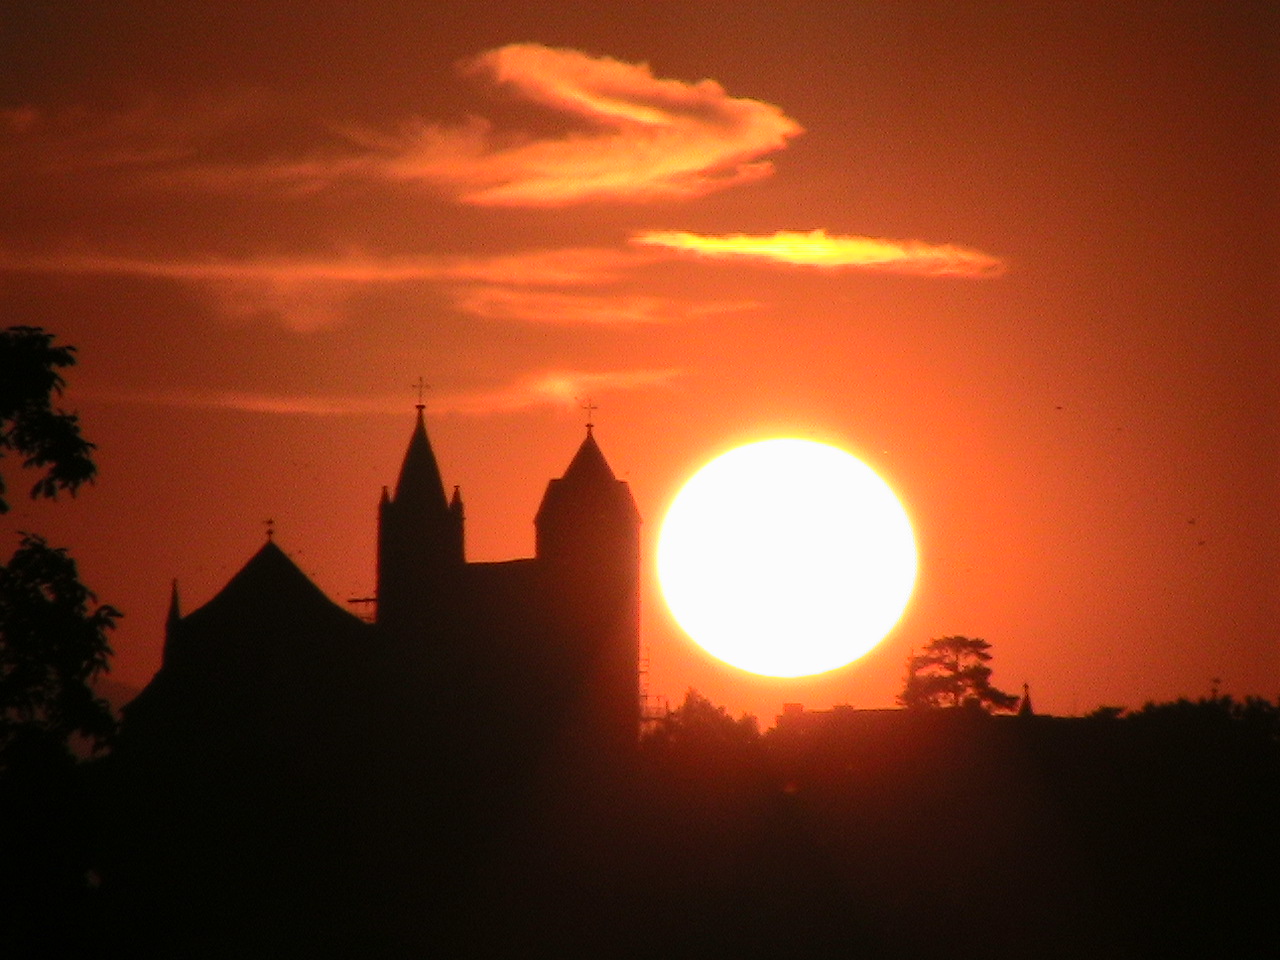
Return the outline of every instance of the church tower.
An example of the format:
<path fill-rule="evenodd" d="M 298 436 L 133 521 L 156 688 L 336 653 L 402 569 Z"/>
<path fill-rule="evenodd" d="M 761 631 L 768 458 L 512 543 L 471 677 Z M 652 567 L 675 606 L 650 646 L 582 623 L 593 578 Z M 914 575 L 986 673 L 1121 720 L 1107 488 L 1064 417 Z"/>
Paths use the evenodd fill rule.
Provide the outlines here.
<path fill-rule="evenodd" d="M 455 487 L 451 498 L 446 498 L 440 471 L 424 426 L 424 404 L 418 403 L 416 423 L 407 448 L 393 494 L 383 487 L 378 516 L 377 623 L 393 630 L 443 628 L 464 563 L 464 513 L 459 490 Z"/>
<path fill-rule="evenodd" d="M 627 483 L 616 478 L 604 457 L 588 423 L 587 435 L 561 478 L 550 480 L 535 519 L 537 560 L 543 571 L 548 596 L 552 598 L 555 628 L 580 679 L 578 716 L 604 740 L 633 745 L 637 736 L 639 713 L 639 642 L 640 516 Z"/>

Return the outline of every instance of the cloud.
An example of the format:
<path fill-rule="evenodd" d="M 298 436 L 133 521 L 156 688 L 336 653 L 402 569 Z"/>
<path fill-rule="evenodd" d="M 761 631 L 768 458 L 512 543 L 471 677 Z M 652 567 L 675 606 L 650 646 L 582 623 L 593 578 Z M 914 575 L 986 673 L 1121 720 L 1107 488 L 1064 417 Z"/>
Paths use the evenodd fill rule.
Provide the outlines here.
<path fill-rule="evenodd" d="M 18 255 L 0 250 L 0 271 L 52 274 L 129 276 L 194 284 L 208 292 L 226 316 L 239 318 L 269 314 L 277 316 L 291 329 L 308 332 L 336 325 L 343 319 L 343 308 L 355 288 L 365 285 L 439 280 L 461 265 L 438 257 L 384 260 L 362 256 L 333 259 L 276 258 L 257 260 L 166 260 L 94 254 Z"/>
<path fill-rule="evenodd" d="M 681 315 L 680 309 L 655 298 L 621 295 L 593 298 L 561 292 L 539 292 L 536 288 L 598 286 L 616 282 L 631 268 L 651 261 L 653 257 L 629 251 L 585 247 L 536 250 L 485 256 L 442 255 L 409 257 L 379 257 L 357 252 L 336 258 L 297 258 L 166 260 L 96 254 L 36 255 L 17 254 L 0 249 L 0 271 L 77 275 L 120 275 L 194 283 L 206 289 L 230 317 L 277 314 L 290 328 L 306 332 L 340 323 L 347 300 L 359 286 L 421 283 L 444 284 L 454 289 L 454 299 L 461 310 L 488 319 L 565 323 L 656 322 Z"/>
<path fill-rule="evenodd" d="M 532 44 L 513 44 L 483 53 L 467 66 L 470 72 L 489 78 L 519 97 L 577 119 L 585 128 L 582 132 L 499 145 L 486 125 L 477 122 L 453 132 L 431 126 L 410 140 L 394 168 L 403 175 L 439 177 L 465 186 L 462 201 L 480 205 L 551 206 L 591 200 L 636 200 L 695 197 L 769 175 L 773 165 L 757 158 L 783 148 L 802 128 L 775 106 L 754 99 L 730 97 L 718 83 L 705 79 L 695 83 L 655 78 L 649 66 Z"/>
<path fill-rule="evenodd" d="M 483 285 L 454 289 L 454 306 L 462 311 L 487 320 L 570 325 L 648 325 L 685 321 L 703 316 L 753 308 L 756 304 L 747 301 L 726 303 L 693 303 L 666 298 L 625 292 L 592 295 L 573 292 L 547 291 Z"/>
<path fill-rule="evenodd" d="M 592 371 L 550 369 L 526 375 L 501 386 L 485 389 L 431 392 L 429 412 L 478 416 L 549 406 L 575 406 L 579 397 L 616 392 L 666 388 L 683 373 L 675 368 Z M 382 415 L 403 416 L 406 406 L 404 395 L 345 396 L 283 395 L 235 391 L 165 391 L 123 394 L 81 389 L 80 398 L 100 402 L 153 406 L 227 410 L 258 414 L 320 417 Z"/>
<path fill-rule="evenodd" d="M 251 158 L 286 142 L 314 142 L 318 135 L 340 144 L 341 139 L 259 91 L 232 91 L 186 99 L 180 103 L 152 96 L 118 110 L 105 111 L 76 106 L 54 109 L 24 105 L 0 112 L 0 157 L 12 182 L 24 189 L 52 185 L 60 191 L 70 179 L 80 185 L 91 170 L 116 174 L 115 186 L 135 187 L 165 182 L 167 176 L 185 184 L 195 171 L 243 164 L 239 179 L 246 180 Z"/>
<path fill-rule="evenodd" d="M 485 256 L 449 255 L 381 258 L 358 252 L 335 258 L 275 258 L 236 260 L 164 260 L 95 254 L 25 255 L 0 250 L 0 271 L 79 275 L 93 274 L 131 276 L 193 283 L 207 290 L 226 315 L 237 318 L 274 314 L 292 329 L 307 333 L 342 322 L 345 304 L 358 288 L 379 285 L 426 283 L 447 287 L 456 310 L 490 321 L 574 325 L 636 325 L 668 323 L 757 307 L 754 302 L 690 302 L 619 290 L 588 294 L 579 288 L 611 286 L 626 279 L 629 271 L 670 254 L 651 255 L 635 251 L 582 247 L 536 250 Z"/>
<path fill-rule="evenodd" d="M 748 258 L 770 262 L 831 268 L 856 268 L 932 276 L 991 277 L 1004 273 L 1005 264 L 1001 259 L 974 249 L 952 244 L 932 244 L 917 240 L 892 240 L 858 236 L 830 236 L 821 229 L 808 232 L 777 232 L 771 235 L 703 235 L 679 231 L 648 231 L 633 235 L 631 242 L 686 252 L 710 258 Z"/>
<path fill-rule="evenodd" d="M 684 372 L 677 368 L 645 369 L 594 371 L 570 370 L 545 370 L 520 378 L 508 385 L 492 390 L 460 393 L 442 398 L 432 406 L 464 414 L 482 414 L 514 411 L 543 406 L 576 406 L 582 397 L 650 389 L 665 389 Z"/>
<path fill-rule="evenodd" d="M 448 279 L 519 286 L 589 286 L 605 284 L 622 279 L 631 269 L 653 261 L 653 256 L 636 256 L 634 251 L 597 247 L 579 247 L 535 250 L 488 256 L 455 257 L 448 259 L 445 271 Z"/>
<path fill-rule="evenodd" d="M 628 268 L 651 260 L 614 249 L 581 247 L 537 250 L 495 255 L 433 255 L 410 257 L 383 257 L 358 252 L 334 258 L 276 257 L 253 259 L 157 259 L 92 253 L 24 254 L 0 249 L 0 271 L 37 273 L 121 275 L 193 281 L 258 281 L 286 284 L 317 282 L 365 284 L 444 280 L 488 282 L 530 286 L 605 284 L 619 278 Z"/>
<path fill-rule="evenodd" d="M 430 185 L 469 205 L 520 207 L 550 207 L 593 201 L 636 201 L 696 197 L 770 175 L 773 166 L 762 157 L 783 148 L 802 128 L 775 105 L 730 95 L 716 82 L 656 78 L 648 66 L 525 42 L 490 50 L 461 65 L 465 75 L 493 84 L 544 114 L 533 120 L 545 130 L 548 112 L 562 129 L 552 134 L 499 128 L 480 116 L 450 126 L 410 117 L 389 131 L 356 122 L 319 123 L 265 95 L 233 94 L 224 103 L 200 102 L 179 109 L 154 103 L 104 116 L 76 110 L 48 116 L 29 106 L 0 112 L 0 157 L 36 163 L 32 169 L 72 171 L 89 167 L 118 169 L 135 186 L 236 193 L 272 188 L 304 195 L 347 181 Z"/>

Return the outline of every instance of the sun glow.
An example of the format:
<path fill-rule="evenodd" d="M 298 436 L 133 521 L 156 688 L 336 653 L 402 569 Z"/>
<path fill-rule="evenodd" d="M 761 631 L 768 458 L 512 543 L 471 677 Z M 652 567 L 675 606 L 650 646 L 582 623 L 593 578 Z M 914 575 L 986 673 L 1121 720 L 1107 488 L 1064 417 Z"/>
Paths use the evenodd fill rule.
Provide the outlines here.
<path fill-rule="evenodd" d="M 677 622 L 705 651 L 737 667 L 759 674 L 790 677 L 821 673 L 853 662 L 874 647 L 901 617 L 914 586 L 918 558 L 911 524 L 900 502 L 885 482 L 857 458 L 832 446 L 800 439 L 773 439 L 738 447 L 704 466 L 680 491 L 664 519 L 658 549 L 658 571 L 663 593 Z"/>

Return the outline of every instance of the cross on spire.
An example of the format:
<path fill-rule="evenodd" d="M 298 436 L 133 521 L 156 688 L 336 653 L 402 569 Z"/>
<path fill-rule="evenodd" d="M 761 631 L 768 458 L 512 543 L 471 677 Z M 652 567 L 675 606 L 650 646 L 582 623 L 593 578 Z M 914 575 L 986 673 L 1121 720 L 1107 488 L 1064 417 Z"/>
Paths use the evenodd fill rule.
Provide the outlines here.
<path fill-rule="evenodd" d="M 266 528 L 266 534 L 269 541 L 273 540 L 274 534 L 274 530 L 275 520 L 268 518 L 262 522 Z"/>
<path fill-rule="evenodd" d="M 592 398 L 574 398 L 579 400 L 579 408 L 587 412 L 587 421 L 586 426 L 589 432 L 593 427 L 593 413 L 600 408 L 592 402 Z"/>
<path fill-rule="evenodd" d="M 416 407 L 419 411 L 423 410 L 425 406 L 424 399 L 425 391 L 431 387 L 421 375 L 414 384 L 410 385 L 417 389 L 418 402 Z"/>

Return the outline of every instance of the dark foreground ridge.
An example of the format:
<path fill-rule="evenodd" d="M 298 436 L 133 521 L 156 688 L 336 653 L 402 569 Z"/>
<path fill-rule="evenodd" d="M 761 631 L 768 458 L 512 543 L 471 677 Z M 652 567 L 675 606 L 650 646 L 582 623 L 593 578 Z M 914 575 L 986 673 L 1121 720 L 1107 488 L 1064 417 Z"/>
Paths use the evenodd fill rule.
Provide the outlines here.
<path fill-rule="evenodd" d="M 143 776 L 123 748 L 105 771 L 114 801 L 102 851 L 91 946 L 112 955 L 167 957 L 765 957 L 976 958 L 1001 957 L 1271 957 L 1277 934 L 1280 772 L 1275 707 L 1266 726 L 1230 718 L 1222 700 L 1162 716 L 1071 720 L 966 715 L 965 711 L 851 711 L 846 724 L 791 737 L 775 729 L 759 741 L 731 743 L 712 737 L 648 743 L 630 756 L 585 762 L 550 749 L 515 765 L 508 758 L 456 757 L 445 729 L 426 740 L 385 719 L 349 736 L 346 749 L 299 730 L 290 742 L 197 753 Z"/>

